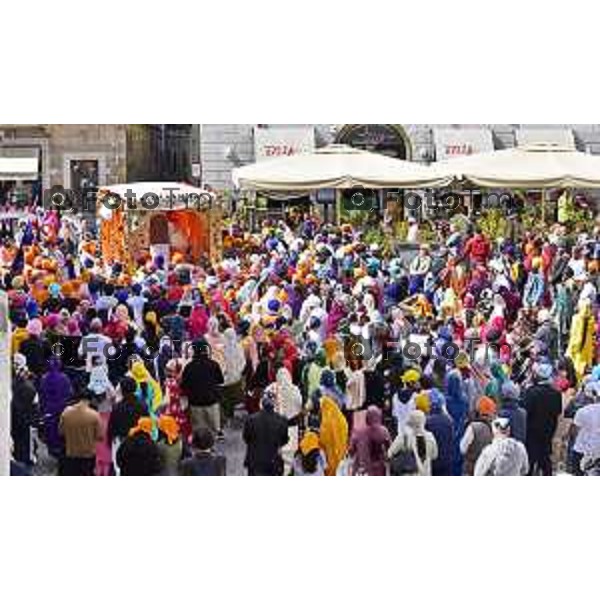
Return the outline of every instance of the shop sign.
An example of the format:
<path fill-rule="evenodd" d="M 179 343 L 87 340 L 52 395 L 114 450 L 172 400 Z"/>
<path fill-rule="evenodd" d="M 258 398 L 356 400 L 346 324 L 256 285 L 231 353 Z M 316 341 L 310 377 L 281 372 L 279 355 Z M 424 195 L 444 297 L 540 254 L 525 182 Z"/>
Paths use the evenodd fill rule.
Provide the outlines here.
<path fill-rule="evenodd" d="M 255 151 L 255 158 L 256 162 L 282 157 L 287 157 L 299 154 L 312 152 L 315 148 L 315 132 L 313 126 L 300 126 L 298 127 L 256 127 L 254 131 Z"/>

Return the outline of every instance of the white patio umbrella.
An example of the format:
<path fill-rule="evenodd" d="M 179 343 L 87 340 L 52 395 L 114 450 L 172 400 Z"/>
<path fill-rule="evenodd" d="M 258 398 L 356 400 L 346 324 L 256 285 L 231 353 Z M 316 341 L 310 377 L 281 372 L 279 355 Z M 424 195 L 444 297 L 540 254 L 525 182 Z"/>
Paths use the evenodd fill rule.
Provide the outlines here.
<path fill-rule="evenodd" d="M 372 189 L 399 188 L 426 188 L 447 186 L 452 180 L 452 175 L 439 172 L 436 167 L 428 167 L 343 145 L 334 144 L 309 153 L 296 155 L 257 163 L 238 168 L 233 171 L 233 181 L 237 188 L 256 190 L 289 191 L 307 191 L 321 189 L 347 189 L 360 186 Z"/>
<path fill-rule="evenodd" d="M 560 188 L 600 188 L 600 156 L 579 152 L 569 148 L 548 144 L 537 144 L 530 146 L 477 154 L 441 162 L 437 164 L 439 171 L 460 179 L 465 179 L 478 186 L 492 188 L 522 188 L 537 189 Z"/>

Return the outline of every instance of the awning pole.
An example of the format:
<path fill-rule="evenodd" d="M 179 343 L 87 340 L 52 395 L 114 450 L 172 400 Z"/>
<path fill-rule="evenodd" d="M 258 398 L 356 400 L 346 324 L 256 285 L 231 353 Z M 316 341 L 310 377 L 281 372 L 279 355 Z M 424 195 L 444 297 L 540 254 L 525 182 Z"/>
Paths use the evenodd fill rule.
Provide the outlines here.
<path fill-rule="evenodd" d="M 542 188 L 542 224 L 545 225 L 546 219 L 546 190 Z"/>

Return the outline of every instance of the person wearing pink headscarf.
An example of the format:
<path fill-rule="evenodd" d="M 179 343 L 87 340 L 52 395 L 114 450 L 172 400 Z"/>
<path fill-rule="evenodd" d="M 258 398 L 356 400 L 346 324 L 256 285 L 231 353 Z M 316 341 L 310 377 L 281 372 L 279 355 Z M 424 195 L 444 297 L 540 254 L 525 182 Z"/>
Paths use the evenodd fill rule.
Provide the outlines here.
<path fill-rule="evenodd" d="M 370 406 L 367 410 L 366 425 L 355 430 L 351 437 L 349 454 L 354 459 L 353 470 L 354 475 L 386 476 L 386 456 L 392 441 L 389 432 L 382 423 L 382 412 L 377 406 Z"/>
<path fill-rule="evenodd" d="M 73 337 L 78 337 L 82 336 L 79 323 L 76 318 L 72 316 L 72 317 L 68 319 L 66 326 L 67 330 L 67 335 Z"/>
<path fill-rule="evenodd" d="M 327 336 L 333 335 L 337 333 L 339 324 L 347 315 L 347 311 L 343 303 L 339 299 L 335 299 L 330 310 L 328 315 L 326 324 L 327 330 Z"/>
<path fill-rule="evenodd" d="M 203 337 L 207 333 L 209 316 L 207 310 L 203 305 L 197 304 L 192 310 L 188 322 L 188 329 L 192 340 L 197 340 Z"/>

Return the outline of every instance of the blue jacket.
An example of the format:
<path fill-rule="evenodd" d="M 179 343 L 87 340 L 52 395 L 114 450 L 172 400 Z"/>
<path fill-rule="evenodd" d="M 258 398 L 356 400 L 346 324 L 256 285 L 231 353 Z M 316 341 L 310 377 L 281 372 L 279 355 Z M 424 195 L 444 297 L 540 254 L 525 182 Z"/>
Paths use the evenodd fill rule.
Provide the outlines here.
<path fill-rule="evenodd" d="M 456 370 L 451 370 L 446 377 L 446 406 L 448 413 L 453 420 L 455 433 L 454 446 L 454 455 L 452 472 L 454 476 L 461 476 L 463 467 L 463 457 L 460 451 L 460 441 L 464 433 L 465 429 L 468 412 L 468 402 L 463 387 L 463 382 L 461 377 Z"/>
<path fill-rule="evenodd" d="M 517 400 L 505 398 L 501 402 L 501 409 L 498 416 L 509 419 L 511 430 L 511 437 L 525 444 L 526 443 L 527 423 L 527 412 L 521 407 L 520 407 Z"/>
<path fill-rule="evenodd" d="M 438 448 L 438 457 L 432 464 L 432 476 L 452 476 L 452 465 L 454 453 L 455 434 L 453 421 L 446 413 L 441 410 L 432 409 L 432 413 L 427 417 L 426 428 L 435 437 Z"/>

